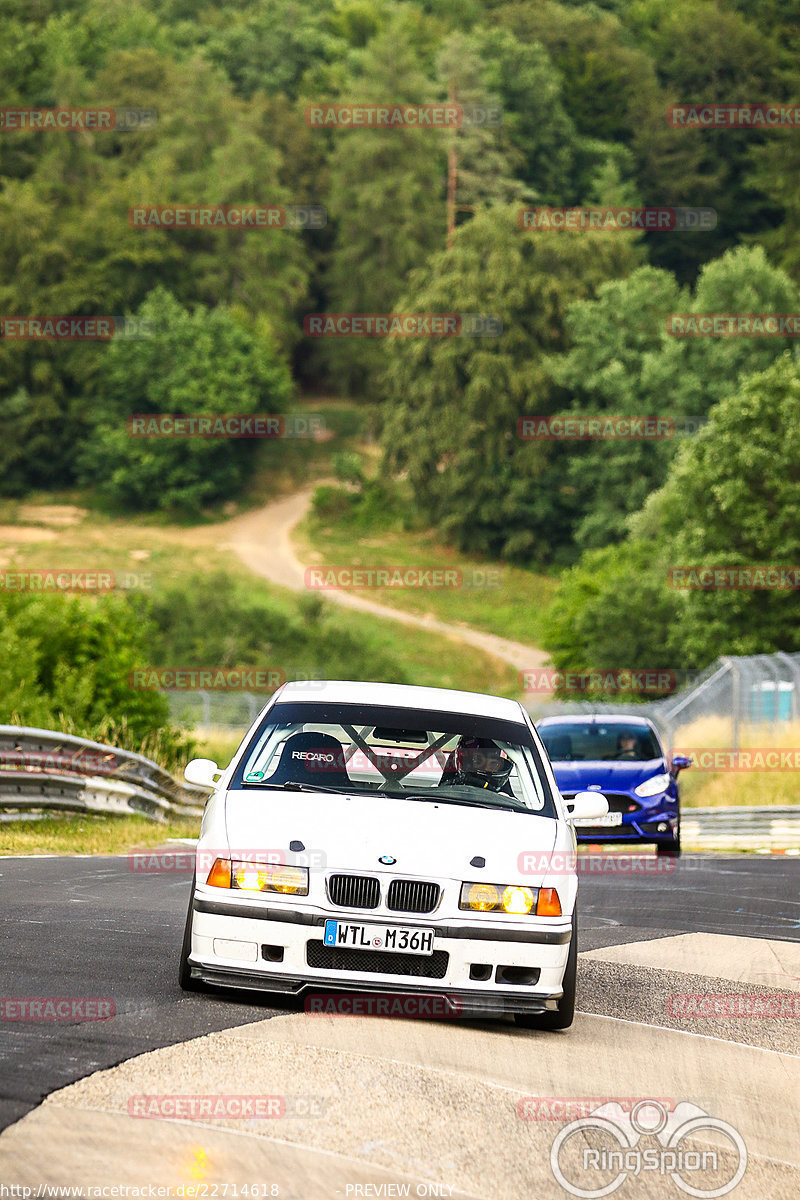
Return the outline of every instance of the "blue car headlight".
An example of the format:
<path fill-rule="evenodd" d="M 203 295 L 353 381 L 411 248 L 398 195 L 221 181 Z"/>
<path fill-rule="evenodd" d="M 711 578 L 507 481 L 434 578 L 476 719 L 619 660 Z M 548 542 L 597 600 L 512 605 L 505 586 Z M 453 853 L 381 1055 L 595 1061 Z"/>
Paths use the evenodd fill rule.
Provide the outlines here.
<path fill-rule="evenodd" d="M 635 793 L 641 797 L 649 797 L 654 796 L 666 790 L 670 786 L 671 776 L 667 773 L 660 773 L 650 778 L 639 785 L 634 789 Z"/>

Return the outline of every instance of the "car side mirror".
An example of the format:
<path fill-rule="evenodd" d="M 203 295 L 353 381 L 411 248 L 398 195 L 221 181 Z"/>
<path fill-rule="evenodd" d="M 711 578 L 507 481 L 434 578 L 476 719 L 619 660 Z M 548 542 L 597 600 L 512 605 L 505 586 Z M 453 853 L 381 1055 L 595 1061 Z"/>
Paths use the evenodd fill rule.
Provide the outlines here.
<path fill-rule="evenodd" d="M 600 818 L 606 815 L 609 811 L 607 798 L 601 793 L 592 791 L 583 791 L 576 794 L 572 800 L 565 801 L 567 812 L 567 819 L 571 821 L 578 819 L 583 820 Z"/>
<path fill-rule="evenodd" d="M 692 765 L 693 761 L 692 757 L 681 755 L 674 755 L 672 758 L 672 771 L 676 774 L 680 771 L 689 767 Z"/>
<path fill-rule="evenodd" d="M 189 760 L 184 769 L 184 776 L 188 782 L 205 787 L 213 788 L 216 782 L 215 776 L 221 774 L 221 770 L 213 760 L 201 758 Z"/>

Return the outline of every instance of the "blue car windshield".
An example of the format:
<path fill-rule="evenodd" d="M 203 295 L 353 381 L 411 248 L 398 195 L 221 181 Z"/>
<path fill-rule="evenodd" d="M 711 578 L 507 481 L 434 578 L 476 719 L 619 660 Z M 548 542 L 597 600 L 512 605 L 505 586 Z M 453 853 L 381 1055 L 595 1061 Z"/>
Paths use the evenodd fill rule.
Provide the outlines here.
<path fill-rule="evenodd" d="M 637 723 L 605 722 L 571 722 L 556 722 L 540 726 L 538 730 L 551 761 L 647 761 L 662 757 L 663 752 L 654 733 L 648 726 Z"/>

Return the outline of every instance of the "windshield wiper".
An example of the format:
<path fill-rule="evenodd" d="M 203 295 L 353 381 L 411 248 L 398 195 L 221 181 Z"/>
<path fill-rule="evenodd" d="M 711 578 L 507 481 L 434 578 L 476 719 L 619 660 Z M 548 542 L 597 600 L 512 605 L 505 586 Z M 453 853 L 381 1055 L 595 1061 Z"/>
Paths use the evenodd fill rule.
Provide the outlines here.
<path fill-rule="evenodd" d="M 385 791 L 379 794 L 415 801 L 441 803 L 475 807 L 497 811 L 521 812 L 526 813 L 532 811 L 526 807 L 487 802 L 476 799 L 447 797 L 439 795 L 429 795 L 401 793 L 395 793 Z"/>
<path fill-rule="evenodd" d="M 320 785 L 313 786 L 293 781 L 288 781 L 284 783 L 271 783 L 267 781 L 257 781 L 244 779 L 241 787 L 252 787 L 265 789 L 314 792 L 324 792 L 336 794 L 346 794 L 349 789 L 343 789 Z"/>

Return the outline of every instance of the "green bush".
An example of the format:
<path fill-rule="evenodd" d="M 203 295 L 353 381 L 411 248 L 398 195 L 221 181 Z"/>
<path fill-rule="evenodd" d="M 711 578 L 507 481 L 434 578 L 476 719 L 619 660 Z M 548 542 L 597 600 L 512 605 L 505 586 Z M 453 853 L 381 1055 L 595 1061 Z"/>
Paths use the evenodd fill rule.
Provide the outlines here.
<path fill-rule="evenodd" d="M 129 599 L 116 597 L 97 599 L 43 595 L 19 595 L 0 593 L 0 723 L 55 729 L 145 753 L 155 753 L 163 764 L 172 767 L 191 751 L 191 741 L 170 725 L 168 703 L 163 694 L 132 690 L 128 677 L 147 649 L 152 631 Z"/>
<path fill-rule="evenodd" d="M 88 445 L 81 458 L 82 482 L 95 487 L 99 496 L 115 508 L 197 513 L 204 507 L 238 494 L 251 473 L 257 439 L 144 437 L 132 436 L 127 426 L 129 416 L 168 413 L 215 415 L 242 413 L 281 414 L 292 394 L 289 374 L 267 338 L 224 307 L 188 312 L 164 289 L 156 289 L 135 314 L 147 334 L 141 338 L 121 339 L 110 345 L 99 366 L 97 387 L 102 399 Z"/>

